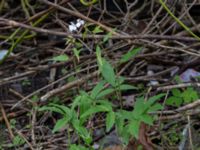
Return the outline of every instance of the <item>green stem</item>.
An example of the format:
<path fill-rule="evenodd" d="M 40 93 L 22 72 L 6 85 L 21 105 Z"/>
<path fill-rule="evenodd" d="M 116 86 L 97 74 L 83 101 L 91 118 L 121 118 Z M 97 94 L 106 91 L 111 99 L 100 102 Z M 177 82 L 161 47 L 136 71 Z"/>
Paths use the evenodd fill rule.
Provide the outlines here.
<path fill-rule="evenodd" d="M 192 30 L 188 27 L 178 18 L 173 14 L 163 1 L 164 0 L 159 0 L 164 9 L 168 12 L 170 16 L 174 18 L 175 21 L 187 31 L 194 37 L 199 40 L 200 40 L 200 37 L 193 32 L 192 31 Z"/>
<path fill-rule="evenodd" d="M 83 5 L 88 6 L 92 5 L 98 1 L 99 0 L 93 0 L 88 2 L 84 0 L 80 0 L 80 1 Z"/>
<path fill-rule="evenodd" d="M 7 57 L 11 54 L 16 46 L 22 41 L 23 41 L 24 38 L 29 31 L 29 29 L 26 29 L 19 37 L 15 42 L 14 41 L 11 47 L 10 47 L 7 53 L 3 58 L 3 59 L 0 60 L 0 65 L 5 61 Z M 32 26 L 34 26 L 32 27 L 36 26 L 46 18 L 49 14 L 50 13 L 43 15 L 42 17 L 38 19 L 35 23 L 34 22 Z M 15 36 L 21 29 L 22 28 L 17 28 L 11 35 L 8 39 L 13 41 L 13 40 Z"/>

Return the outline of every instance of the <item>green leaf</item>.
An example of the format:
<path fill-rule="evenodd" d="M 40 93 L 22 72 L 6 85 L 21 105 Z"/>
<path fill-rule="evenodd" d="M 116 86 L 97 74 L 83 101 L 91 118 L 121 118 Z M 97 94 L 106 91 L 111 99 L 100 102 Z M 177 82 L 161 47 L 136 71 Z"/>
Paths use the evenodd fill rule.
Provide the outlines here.
<path fill-rule="evenodd" d="M 80 115 L 81 115 L 87 111 L 89 111 L 87 110 L 91 107 L 92 103 L 92 100 L 88 97 L 84 95 L 85 96 L 82 96 L 80 103 L 80 108 L 79 106 L 80 111 Z"/>
<path fill-rule="evenodd" d="M 190 93 L 190 95 L 193 101 L 198 100 L 196 99 L 200 99 L 199 98 L 198 92 L 193 89 Z"/>
<path fill-rule="evenodd" d="M 112 36 L 112 32 L 108 32 L 103 39 L 103 43 L 107 42 Z"/>
<path fill-rule="evenodd" d="M 146 104 L 148 108 L 152 105 L 157 101 L 159 100 L 167 94 L 159 94 L 157 95 L 156 95 L 152 97 L 150 97 L 146 103 Z"/>
<path fill-rule="evenodd" d="M 120 113 L 120 117 L 126 120 L 130 120 L 134 119 L 134 117 L 133 112 L 124 110 L 120 110 L 118 113 L 118 117 Z"/>
<path fill-rule="evenodd" d="M 115 122 L 115 114 L 112 110 L 111 112 L 107 113 L 106 120 L 106 132 L 109 132 L 111 128 L 112 128 Z"/>
<path fill-rule="evenodd" d="M 116 116 L 116 120 L 115 118 L 116 122 L 115 123 L 117 130 L 117 132 L 120 134 L 122 134 L 124 126 L 124 118 L 120 116 L 122 115 L 118 113 Z"/>
<path fill-rule="evenodd" d="M 64 117 L 64 118 L 57 120 L 57 121 L 52 132 L 54 133 L 58 131 L 64 127 L 65 127 L 68 122 L 69 122 L 70 118 Z"/>
<path fill-rule="evenodd" d="M 56 56 L 52 58 L 52 60 L 61 62 L 65 62 L 65 61 L 69 60 L 69 57 L 65 54 L 57 56 Z"/>
<path fill-rule="evenodd" d="M 138 118 L 141 116 L 142 112 L 143 114 L 146 109 L 144 101 L 144 99 L 142 96 L 141 98 L 137 98 L 136 102 L 135 103 L 133 112 L 133 116 L 138 119 Z"/>
<path fill-rule="evenodd" d="M 171 98 L 170 96 L 167 100 L 166 98 L 166 104 L 168 105 L 175 106 L 173 105 L 178 106 L 179 106 L 183 103 L 183 99 L 180 97 L 171 96 Z"/>
<path fill-rule="evenodd" d="M 114 88 L 116 85 L 116 78 L 113 67 L 112 67 L 110 63 L 104 59 L 103 60 L 103 64 L 100 68 L 100 70 L 102 74 L 102 75 L 106 81 L 112 85 Z"/>
<path fill-rule="evenodd" d="M 92 142 L 92 138 L 90 134 L 86 128 L 82 126 L 78 125 L 77 125 L 75 126 L 74 126 L 76 130 L 77 133 L 78 131 L 78 133 L 84 141 L 88 144 L 90 144 Z"/>
<path fill-rule="evenodd" d="M 105 81 L 102 81 L 100 82 L 95 86 L 91 92 L 91 98 L 95 99 L 96 97 L 100 92 L 101 91 L 104 89 Z"/>
<path fill-rule="evenodd" d="M 59 108 L 47 106 L 42 106 L 44 107 L 38 108 L 38 111 L 47 111 L 56 112 L 64 115 L 64 112 Z"/>
<path fill-rule="evenodd" d="M 101 112 L 107 112 L 110 110 L 108 108 L 102 105 L 95 105 L 97 106 L 93 106 L 80 116 L 81 119 L 96 113 Z"/>
<path fill-rule="evenodd" d="M 63 105 L 60 105 L 51 103 L 50 106 L 54 106 L 53 107 L 61 109 L 64 113 L 64 115 L 70 118 L 72 117 L 71 109 Z"/>
<path fill-rule="evenodd" d="M 115 90 L 113 88 L 110 88 L 106 89 L 102 91 L 97 95 L 97 99 L 99 99 L 108 95 L 114 92 Z"/>
<path fill-rule="evenodd" d="M 82 96 L 80 95 L 76 97 L 73 101 L 71 105 L 71 110 L 74 110 L 79 104 L 80 106 L 80 103 Z"/>
<path fill-rule="evenodd" d="M 84 147 L 81 145 L 70 144 L 70 146 L 69 150 L 88 150 L 88 148 Z"/>
<path fill-rule="evenodd" d="M 100 69 L 103 64 L 101 53 L 101 49 L 97 44 L 96 51 L 96 55 L 99 67 Z"/>
<path fill-rule="evenodd" d="M 97 104 L 101 104 L 100 105 L 105 107 L 108 111 L 112 111 L 113 106 L 112 108 L 112 106 L 113 104 L 107 100 L 98 100 Z"/>
<path fill-rule="evenodd" d="M 130 134 L 129 130 L 126 129 L 128 129 L 128 125 L 126 125 L 123 129 L 120 135 L 122 141 L 124 145 L 128 145 L 130 140 L 132 137 L 131 132 Z"/>
<path fill-rule="evenodd" d="M 173 95 L 173 96 L 180 97 L 181 97 L 181 91 L 178 89 L 172 89 L 171 91 Z"/>
<path fill-rule="evenodd" d="M 140 124 L 141 122 L 138 120 L 132 120 L 128 125 L 128 130 L 131 134 L 133 136 L 138 139 Z"/>
<path fill-rule="evenodd" d="M 122 90 L 131 90 L 135 89 L 135 90 L 139 88 L 136 87 L 131 85 L 125 84 L 121 84 L 123 85 L 120 85 L 119 89 Z"/>
<path fill-rule="evenodd" d="M 140 117 L 141 121 L 142 121 L 147 124 L 152 125 L 153 125 L 153 120 L 154 122 L 153 117 L 151 117 L 151 116 L 147 114 L 144 114 Z"/>
<path fill-rule="evenodd" d="M 100 33 L 104 32 L 103 31 L 100 26 L 96 26 L 94 30 L 92 32 L 95 34 Z"/>
<path fill-rule="evenodd" d="M 121 76 L 118 76 L 116 80 L 117 80 L 119 86 L 120 85 L 123 83 L 124 83 L 125 79 L 125 78 Z"/>
<path fill-rule="evenodd" d="M 74 48 L 72 49 L 74 54 L 78 61 L 79 61 L 80 57 L 79 56 L 81 51 L 76 48 Z"/>
<path fill-rule="evenodd" d="M 21 136 L 17 135 L 18 136 L 15 136 L 13 140 L 13 144 L 14 146 L 18 146 L 24 144 L 25 142 L 25 141 Z"/>
<path fill-rule="evenodd" d="M 191 88 L 187 88 L 182 94 L 182 98 L 183 97 L 185 103 L 189 103 L 198 99 L 198 94 L 194 89 L 190 87 Z"/>
<path fill-rule="evenodd" d="M 122 57 L 120 61 L 120 63 L 124 63 L 128 61 L 135 56 L 138 52 L 142 50 L 142 47 L 137 47 L 139 48 L 135 48 L 128 52 L 124 55 Z"/>
<path fill-rule="evenodd" d="M 162 110 L 163 108 L 163 106 L 161 104 L 157 103 L 155 104 L 148 109 L 148 112 L 153 112 L 158 110 Z"/>

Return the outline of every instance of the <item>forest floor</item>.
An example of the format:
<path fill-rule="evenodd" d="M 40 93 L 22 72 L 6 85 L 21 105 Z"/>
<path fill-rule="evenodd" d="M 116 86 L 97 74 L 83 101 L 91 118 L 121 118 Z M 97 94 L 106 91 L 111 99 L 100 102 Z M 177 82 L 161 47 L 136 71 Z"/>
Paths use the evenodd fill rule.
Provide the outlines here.
<path fill-rule="evenodd" d="M 175 149 L 182 150 L 200 150 L 200 59 L 200 4 L 198 0 L 173 1 L 169 0 L 165 3 L 161 0 L 125 0 L 95 0 L 90 2 L 83 0 L 57 0 L 53 1 L 43 0 L 36 1 L 32 0 L 1 0 L 0 5 L 0 139 L 0 150 L 29 150 L 80 150 L 100 149 L 109 150 L 113 149 L 120 150 L 124 149 L 129 150 L 143 149 L 148 150 L 158 149 L 169 150 Z"/>

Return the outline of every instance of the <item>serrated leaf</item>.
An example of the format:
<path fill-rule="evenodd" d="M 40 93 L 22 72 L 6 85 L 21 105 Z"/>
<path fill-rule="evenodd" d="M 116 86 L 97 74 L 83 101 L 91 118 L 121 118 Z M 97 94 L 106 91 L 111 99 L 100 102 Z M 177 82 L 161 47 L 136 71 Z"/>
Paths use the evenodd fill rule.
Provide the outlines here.
<path fill-rule="evenodd" d="M 15 137 L 14 135 L 13 141 L 12 141 L 14 146 L 18 146 L 24 144 L 26 142 L 21 136 L 17 135 Z M 1 150 L 1 146 L 0 148 Z"/>
<path fill-rule="evenodd" d="M 52 58 L 52 60 L 62 62 L 68 61 L 69 59 L 69 57 L 65 54 L 57 56 L 56 56 Z"/>
<path fill-rule="evenodd" d="M 104 32 L 103 31 L 100 26 L 96 26 L 92 32 L 95 34 L 100 33 Z"/>
<path fill-rule="evenodd" d="M 118 117 L 120 112 L 120 117 L 126 120 L 130 120 L 134 118 L 133 113 L 131 111 L 121 110 L 118 112 Z"/>
<path fill-rule="evenodd" d="M 74 110 L 76 106 L 77 107 L 79 104 L 80 106 L 80 103 L 82 96 L 80 95 L 76 97 L 73 101 L 73 102 L 71 106 L 71 110 Z"/>
<path fill-rule="evenodd" d="M 131 134 L 133 136 L 137 139 L 138 139 L 139 133 L 140 123 L 142 123 L 138 120 L 132 120 L 128 125 L 128 130 Z"/>
<path fill-rule="evenodd" d="M 159 94 L 157 95 L 156 95 L 152 97 L 150 97 L 146 103 L 147 107 L 149 107 L 155 103 L 155 102 L 159 100 L 167 94 Z"/>
<path fill-rule="evenodd" d="M 111 88 L 107 89 L 106 89 L 102 91 L 98 94 L 96 98 L 99 99 L 104 97 L 114 92 L 115 90 Z"/>
<path fill-rule="evenodd" d="M 185 103 L 189 103 L 193 101 L 198 99 L 198 93 L 192 88 L 187 88 L 182 94 L 183 99 Z"/>
<path fill-rule="evenodd" d="M 173 105 L 178 106 L 179 106 L 183 103 L 183 99 L 180 97 L 171 96 L 171 98 L 170 96 L 167 100 L 166 98 L 166 104 L 168 105 L 175 106 Z"/>
<path fill-rule="evenodd" d="M 123 143 L 123 144 L 128 145 L 130 140 L 133 136 L 131 134 L 128 129 L 129 126 L 127 124 L 123 129 L 120 135 L 121 139 Z"/>
<path fill-rule="evenodd" d="M 117 114 L 116 120 L 115 124 L 118 132 L 119 134 L 123 134 L 122 133 L 124 126 L 124 121 L 123 117 L 121 117 Z"/>
<path fill-rule="evenodd" d="M 101 105 L 106 107 L 108 111 L 112 111 L 113 106 L 112 108 L 112 106 L 113 104 L 107 100 L 98 100 L 97 104 Z"/>
<path fill-rule="evenodd" d="M 172 89 L 171 91 L 173 95 L 173 96 L 180 97 L 181 97 L 181 91 L 178 89 Z"/>
<path fill-rule="evenodd" d="M 99 67 L 100 69 L 103 64 L 101 53 L 101 49 L 97 44 L 96 49 L 96 55 Z"/>
<path fill-rule="evenodd" d="M 81 145 L 70 144 L 70 146 L 69 150 L 88 150 L 88 148 L 84 147 Z"/>
<path fill-rule="evenodd" d="M 79 111 L 80 115 L 81 115 L 87 111 L 88 111 L 89 107 L 90 108 L 92 104 L 92 99 L 91 99 L 88 97 L 84 95 L 83 95 L 81 99 L 79 108 L 80 112 Z"/>
<path fill-rule="evenodd" d="M 157 103 L 155 104 L 148 109 L 148 112 L 152 112 L 156 111 L 164 109 L 163 108 L 163 106 L 161 104 Z"/>
<path fill-rule="evenodd" d="M 124 63 L 128 61 L 135 56 L 138 52 L 142 50 L 142 47 L 137 47 L 139 48 L 135 48 L 128 52 L 124 55 L 122 57 L 120 61 L 120 63 Z"/>
<path fill-rule="evenodd" d="M 47 106 L 42 106 L 44 107 L 38 108 L 38 111 L 47 111 L 56 112 L 64 115 L 64 113 L 60 108 Z"/>
<path fill-rule="evenodd" d="M 107 113 L 106 120 L 106 132 L 109 132 L 111 128 L 112 128 L 115 122 L 115 114 L 112 110 L 111 112 Z"/>
<path fill-rule="evenodd" d="M 63 105 L 60 105 L 51 103 L 50 106 L 55 107 L 53 108 L 58 108 L 64 112 L 64 115 L 70 118 L 72 117 L 71 111 L 72 110 L 67 107 Z"/>
<path fill-rule="evenodd" d="M 65 125 L 66 127 L 66 125 L 69 121 L 70 119 L 66 117 L 63 118 L 58 120 L 57 121 L 52 132 L 54 133 L 58 131 L 64 127 Z"/>
<path fill-rule="evenodd" d="M 80 116 L 81 119 L 96 113 L 102 112 L 106 112 L 110 110 L 106 107 L 102 105 L 97 105 L 95 106 L 94 106 L 89 109 L 84 113 Z"/>
<path fill-rule="evenodd" d="M 73 126 L 75 127 L 76 131 L 77 133 L 78 131 L 78 133 L 84 141 L 88 144 L 90 144 L 92 142 L 92 138 L 90 134 L 86 128 L 82 126 L 78 125 Z"/>
<path fill-rule="evenodd" d="M 144 101 L 144 99 L 142 96 L 141 98 L 137 98 L 137 99 L 134 106 L 133 114 L 135 118 L 136 118 L 140 117 L 143 112 L 144 114 L 144 112 L 146 109 Z"/>
<path fill-rule="evenodd" d="M 123 85 L 120 85 L 119 89 L 122 90 L 133 90 L 133 89 L 137 90 L 138 88 L 134 86 L 126 84 L 121 84 Z"/>
<path fill-rule="evenodd" d="M 88 99 L 90 96 L 87 92 L 83 91 L 80 91 L 80 95 L 83 96 L 87 97 Z"/>
<path fill-rule="evenodd" d="M 95 86 L 91 92 L 91 98 L 95 99 L 98 94 L 104 89 L 105 81 L 102 81 L 100 82 Z"/>
<path fill-rule="evenodd" d="M 116 78 L 113 67 L 112 67 L 110 63 L 104 59 L 103 60 L 102 59 L 103 63 L 101 67 L 100 66 L 100 70 L 104 79 L 110 84 L 114 87 L 116 86 Z"/>
<path fill-rule="evenodd" d="M 147 124 L 152 125 L 153 125 L 153 121 L 154 121 L 152 116 L 151 116 L 147 114 L 144 114 L 140 117 L 141 121 L 142 121 Z"/>

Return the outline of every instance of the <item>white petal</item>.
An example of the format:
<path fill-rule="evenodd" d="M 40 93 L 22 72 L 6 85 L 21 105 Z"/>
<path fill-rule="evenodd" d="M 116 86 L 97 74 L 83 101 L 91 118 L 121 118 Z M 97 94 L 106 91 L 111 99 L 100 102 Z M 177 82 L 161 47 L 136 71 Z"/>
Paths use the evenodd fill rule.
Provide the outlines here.
<path fill-rule="evenodd" d="M 79 22 L 83 25 L 86 23 L 84 22 L 86 21 L 82 20 Z"/>
<path fill-rule="evenodd" d="M 77 27 L 73 25 L 69 25 L 69 31 L 72 32 L 77 30 Z"/>
<path fill-rule="evenodd" d="M 82 25 L 79 21 L 76 25 L 77 28 L 81 27 L 81 25 Z"/>

